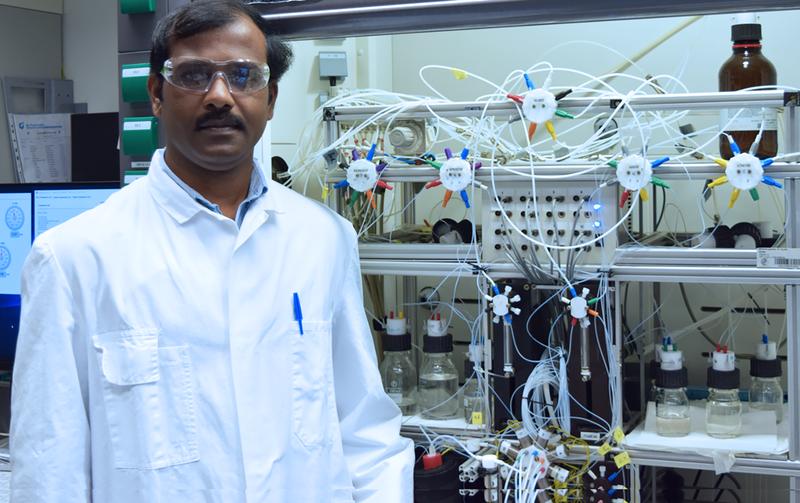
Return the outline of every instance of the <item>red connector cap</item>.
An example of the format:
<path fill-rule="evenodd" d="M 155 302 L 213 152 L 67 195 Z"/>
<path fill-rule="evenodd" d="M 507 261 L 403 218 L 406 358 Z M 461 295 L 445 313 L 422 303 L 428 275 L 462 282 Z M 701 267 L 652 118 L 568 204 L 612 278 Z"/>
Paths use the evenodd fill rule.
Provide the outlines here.
<path fill-rule="evenodd" d="M 424 470 L 431 470 L 442 466 L 443 462 L 442 455 L 437 452 L 436 453 L 423 455 L 423 466 Z"/>

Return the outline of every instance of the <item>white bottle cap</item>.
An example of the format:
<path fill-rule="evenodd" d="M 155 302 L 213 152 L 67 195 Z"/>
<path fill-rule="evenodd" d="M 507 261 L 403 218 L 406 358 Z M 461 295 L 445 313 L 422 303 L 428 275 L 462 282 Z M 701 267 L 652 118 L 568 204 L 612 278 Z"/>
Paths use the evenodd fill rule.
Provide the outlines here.
<path fill-rule="evenodd" d="M 770 342 L 766 343 L 760 343 L 757 347 L 757 351 L 756 358 L 760 360 L 775 360 L 777 357 L 777 346 L 775 342 Z"/>
<path fill-rule="evenodd" d="M 481 461 L 483 468 L 487 470 L 493 470 L 497 468 L 498 463 L 498 459 L 496 455 L 487 454 L 489 455 L 484 455 L 479 457 Z"/>
<path fill-rule="evenodd" d="M 430 320 L 430 318 L 427 322 L 427 334 L 432 337 L 438 337 L 446 335 L 446 331 L 444 325 L 441 320 Z"/>
<path fill-rule="evenodd" d="M 387 320 L 386 327 L 386 333 L 389 335 L 403 335 L 407 332 L 406 322 L 406 318 L 391 318 Z"/>
<path fill-rule="evenodd" d="M 729 352 L 715 351 L 712 357 L 712 366 L 714 370 L 719 371 L 731 371 L 735 370 L 735 355 L 733 352 Z"/>
<path fill-rule="evenodd" d="M 751 24 L 758 24 L 758 18 L 756 13 L 738 13 L 733 16 L 732 25 Z"/>
<path fill-rule="evenodd" d="M 683 367 L 683 362 L 682 351 L 678 350 L 672 351 L 661 351 L 661 363 L 660 368 L 663 370 L 679 370 Z"/>

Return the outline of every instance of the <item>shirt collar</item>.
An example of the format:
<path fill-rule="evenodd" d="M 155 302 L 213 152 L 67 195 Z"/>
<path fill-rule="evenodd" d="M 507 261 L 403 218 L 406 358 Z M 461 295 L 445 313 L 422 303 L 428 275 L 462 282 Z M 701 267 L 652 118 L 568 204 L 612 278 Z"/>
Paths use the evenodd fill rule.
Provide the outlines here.
<path fill-rule="evenodd" d="M 167 165 L 164 159 L 164 148 L 155 151 L 151 160 L 147 178 L 154 197 L 159 204 L 173 216 L 179 224 L 183 224 L 198 213 L 208 210 L 219 214 L 218 206 L 210 202 L 175 175 Z M 278 191 L 268 189 L 275 183 L 264 172 L 258 161 L 254 158 L 254 167 L 248 194 L 245 200 L 250 206 L 249 211 L 256 211 L 260 210 L 281 212 Z M 271 197 L 264 197 L 269 190 Z"/>

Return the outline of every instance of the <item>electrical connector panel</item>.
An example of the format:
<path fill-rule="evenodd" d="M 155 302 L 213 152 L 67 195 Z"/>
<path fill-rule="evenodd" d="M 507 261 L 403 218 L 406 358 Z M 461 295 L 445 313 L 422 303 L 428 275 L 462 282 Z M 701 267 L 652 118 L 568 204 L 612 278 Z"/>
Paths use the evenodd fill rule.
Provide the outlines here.
<path fill-rule="evenodd" d="M 564 246 L 587 245 L 575 247 L 575 251 L 582 251 L 580 263 L 597 265 L 609 263 L 617 245 L 616 233 L 612 233 L 600 240 L 594 241 L 617 221 L 616 202 L 616 188 L 610 187 L 598 188 L 596 183 L 588 182 L 536 182 L 535 200 L 530 185 L 517 182 L 495 182 L 496 198 L 488 191 L 484 192 L 482 232 L 483 256 L 484 261 L 506 260 L 511 245 L 525 258 L 533 250 L 544 263 L 550 263 L 542 247 L 523 238 L 512 228 L 512 224 L 532 239 L 549 245 Z M 568 251 L 551 248 L 550 252 L 555 259 L 559 253 L 564 264 Z"/>

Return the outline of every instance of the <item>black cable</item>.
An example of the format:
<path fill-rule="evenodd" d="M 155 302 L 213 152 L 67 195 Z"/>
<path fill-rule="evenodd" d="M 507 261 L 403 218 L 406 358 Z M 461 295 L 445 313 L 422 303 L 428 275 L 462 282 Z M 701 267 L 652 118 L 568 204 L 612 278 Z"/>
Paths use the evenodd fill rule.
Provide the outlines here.
<path fill-rule="evenodd" d="M 653 231 L 655 233 L 658 229 L 664 217 L 665 211 L 667 205 L 666 198 L 666 188 L 661 185 L 662 202 L 663 200 L 660 214 L 655 224 Z"/>

